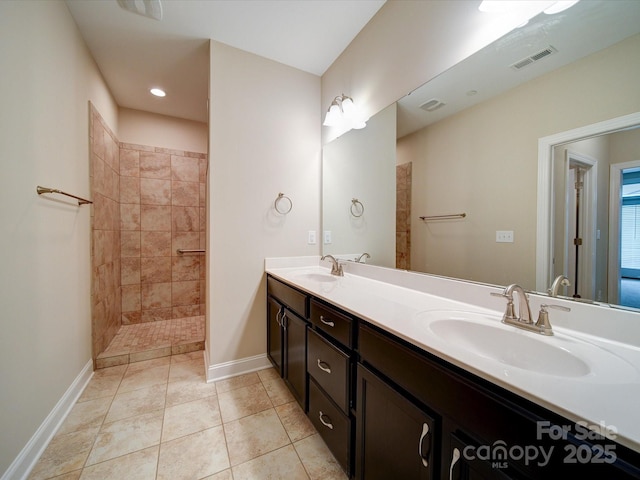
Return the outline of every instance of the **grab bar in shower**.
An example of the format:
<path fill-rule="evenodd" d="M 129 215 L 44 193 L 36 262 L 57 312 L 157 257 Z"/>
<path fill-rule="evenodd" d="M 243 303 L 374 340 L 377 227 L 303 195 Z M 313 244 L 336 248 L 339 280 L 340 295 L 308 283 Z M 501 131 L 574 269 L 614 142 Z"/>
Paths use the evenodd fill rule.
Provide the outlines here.
<path fill-rule="evenodd" d="M 60 190 L 41 186 L 37 186 L 36 190 L 38 195 L 46 193 L 54 193 L 64 195 L 75 199 L 78 201 L 78 205 L 89 204 L 94 203 L 91 201 L 75 195 L 64 192 Z"/>
<path fill-rule="evenodd" d="M 180 255 L 187 253 L 188 254 L 194 253 L 195 254 L 202 254 L 206 253 L 206 250 L 202 249 L 177 249 L 177 253 Z"/>
<path fill-rule="evenodd" d="M 444 220 L 460 218 L 464 218 L 466 217 L 466 213 L 461 213 L 459 214 L 440 215 L 428 216 L 421 216 L 419 217 L 420 219 L 425 221 L 434 220 Z"/>

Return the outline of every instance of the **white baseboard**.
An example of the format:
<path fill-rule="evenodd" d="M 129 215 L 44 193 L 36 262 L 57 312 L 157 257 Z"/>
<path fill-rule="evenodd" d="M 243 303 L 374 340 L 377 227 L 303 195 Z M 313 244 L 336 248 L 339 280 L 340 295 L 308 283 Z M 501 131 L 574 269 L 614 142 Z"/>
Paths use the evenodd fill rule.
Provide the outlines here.
<path fill-rule="evenodd" d="M 272 366 L 265 353 L 255 356 L 208 366 L 206 373 L 206 378 L 208 383 L 217 381 L 243 374 L 265 369 Z M 205 364 L 207 364 L 209 357 L 208 352 L 205 351 Z"/>
<path fill-rule="evenodd" d="M 75 404 L 93 375 L 93 361 L 90 359 L 52 410 L 22 450 L 2 476 L 0 480 L 26 480 L 29 474 L 53 437 Z"/>

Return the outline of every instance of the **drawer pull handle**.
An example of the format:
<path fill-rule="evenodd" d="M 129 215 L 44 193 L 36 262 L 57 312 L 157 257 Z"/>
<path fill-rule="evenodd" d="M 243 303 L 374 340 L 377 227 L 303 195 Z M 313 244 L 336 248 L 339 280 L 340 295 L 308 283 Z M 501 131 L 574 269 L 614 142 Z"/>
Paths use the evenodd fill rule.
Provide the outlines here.
<path fill-rule="evenodd" d="M 330 423 L 330 418 L 321 411 L 319 413 L 319 418 L 321 423 L 326 427 L 332 430 L 334 428 L 331 422 Z M 325 417 L 329 419 L 329 421 L 325 421 L 323 417 Z"/>
<path fill-rule="evenodd" d="M 421 436 L 420 436 L 418 453 L 421 458 L 424 467 L 428 467 L 428 460 L 430 453 L 431 445 L 429 433 L 429 427 L 427 423 L 423 423 L 423 427 Z M 426 436 L 427 440 L 425 453 L 423 455 L 423 444 Z"/>
<path fill-rule="evenodd" d="M 319 359 L 317 359 L 317 366 L 323 371 L 327 373 L 331 374 L 331 370 L 330 365 L 325 362 L 324 362 Z"/>
<path fill-rule="evenodd" d="M 332 321 L 326 320 L 325 321 L 324 316 L 321 315 L 320 318 L 320 320 L 322 323 L 331 327 L 335 327 L 335 323 Z"/>
<path fill-rule="evenodd" d="M 460 451 L 458 448 L 454 448 L 451 462 L 450 466 L 449 477 L 450 480 L 453 480 L 453 470 L 455 465 L 458 461 L 460 458 Z"/>

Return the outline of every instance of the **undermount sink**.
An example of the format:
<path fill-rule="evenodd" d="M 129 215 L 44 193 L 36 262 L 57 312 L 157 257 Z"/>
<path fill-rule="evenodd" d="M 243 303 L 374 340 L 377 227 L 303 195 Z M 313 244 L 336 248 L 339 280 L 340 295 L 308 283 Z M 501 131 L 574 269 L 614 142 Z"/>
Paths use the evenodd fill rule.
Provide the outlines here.
<path fill-rule="evenodd" d="M 322 283 L 331 283 L 337 281 L 337 277 L 330 274 L 318 273 L 302 273 L 297 275 L 296 274 L 296 278 L 303 280 L 305 280 Z"/>
<path fill-rule="evenodd" d="M 432 332 L 444 340 L 466 350 L 508 365 L 535 372 L 553 375 L 571 377 L 579 377 L 589 374 L 591 370 L 588 364 L 568 351 L 538 340 L 531 336 L 493 326 L 462 320 L 437 320 L 428 325 Z"/>
<path fill-rule="evenodd" d="M 560 334 L 549 337 L 522 330 L 501 323 L 499 318 L 477 312 L 449 311 L 429 311 L 418 314 L 415 318 L 426 332 L 445 343 L 451 348 L 485 358 L 504 366 L 544 375 L 577 379 L 582 378 L 601 383 L 617 383 L 629 381 L 638 377 L 638 373 L 634 366 L 615 354 L 594 344 L 571 336 Z"/>

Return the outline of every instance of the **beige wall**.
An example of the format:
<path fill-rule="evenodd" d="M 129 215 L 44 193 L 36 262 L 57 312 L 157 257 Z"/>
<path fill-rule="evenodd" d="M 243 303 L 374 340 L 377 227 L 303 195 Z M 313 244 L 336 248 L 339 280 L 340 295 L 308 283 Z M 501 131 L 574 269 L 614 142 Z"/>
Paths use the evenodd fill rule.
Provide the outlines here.
<path fill-rule="evenodd" d="M 322 89 L 321 108 L 323 116 L 334 97 L 343 93 L 352 97 L 357 105 L 370 117 L 432 78 L 438 75 L 510 31 L 531 15 L 543 10 L 550 1 L 530 2 L 526 9 L 509 18 L 501 15 L 498 20 L 479 11 L 474 2 L 445 0 L 411 1 L 388 0 L 385 4 L 322 76 Z M 323 145 L 335 138 L 338 132 L 325 127 L 323 131 Z"/>
<path fill-rule="evenodd" d="M 194 152 L 207 153 L 208 127 L 206 123 L 199 122 L 120 107 L 118 118 L 118 135 L 120 142 Z"/>
<path fill-rule="evenodd" d="M 464 221 L 438 224 L 416 225 L 412 232 L 412 268 L 431 272 L 504 285 L 516 281 L 527 288 L 535 289 L 535 258 L 537 171 L 537 142 L 539 138 L 630 113 L 640 110 L 640 91 L 637 87 L 637 79 L 640 74 L 640 34 L 551 74 L 546 75 L 404 138 L 399 143 L 398 162 L 413 160 L 413 216 L 463 211 L 469 215 Z M 515 230 L 515 242 L 508 244 L 495 242 L 495 230 Z"/>
<path fill-rule="evenodd" d="M 319 230 L 320 194 L 320 78 L 216 42 L 212 42 L 210 70 L 210 142 L 211 148 L 208 181 L 208 281 L 207 298 L 209 363 L 214 366 L 229 361 L 265 354 L 266 343 L 264 257 L 275 256 L 318 255 L 320 245 L 307 245 L 307 230 Z M 285 217 L 274 212 L 273 203 L 279 192 L 285 193 L 293 202 L 293 209 Z"/>
<path fill-rule="evenodd" d="M 0 76 L 0 156 L 3 165 L 0 180 L 0 216 L 3 220 L 0 238 L 1 273 L 0 296 L 2 334 L 0 338 L 0 446 L 0 473 L 6 470 L 91 358 L 90 263 L 90 206 L 77 207 L 54 195 L 49 199 L 35 195 L 36 184 L 57 188 L 82 196 L 89 194 L 89 101 L 93 102 L 113 131 L 117 130 L 117 107 L 88 52 L 64 3 L 48 1 L 13 2 L 2 1 L 0 5 L 0 64 L 3 72 Z"/>

